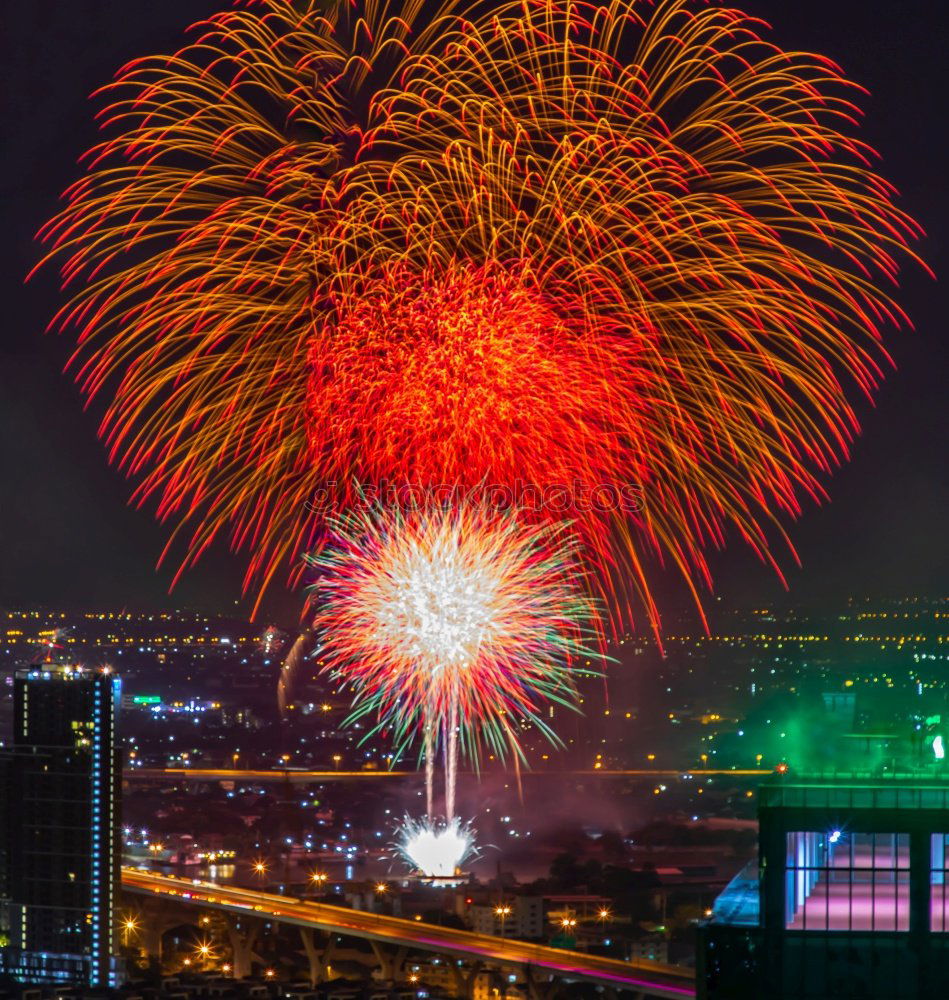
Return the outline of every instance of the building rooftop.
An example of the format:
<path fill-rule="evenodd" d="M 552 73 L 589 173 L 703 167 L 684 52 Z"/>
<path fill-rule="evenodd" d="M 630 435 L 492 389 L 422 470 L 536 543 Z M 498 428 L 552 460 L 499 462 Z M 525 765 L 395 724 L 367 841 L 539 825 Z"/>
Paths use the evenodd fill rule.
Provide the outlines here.
<path fill-rule="evenodd" d="M 45 680 L 56 679 L 77 680 L 86 679 L 102 675 L 110 675 L 113 671 L 107 666 L 91 668 L 76 664 L 60 662 L 42 662 L 29 667 L 16 670 L 14 674 L 16 679 L 25 680 Z"/>
<path fill-rule="evenodd" d="M 884 772 L 878 773 L 843 771 L 800 774 L 776 774 L 759 787 L 759 808 L 906 809 L 949 809 L 949 777 L 935 771 L 931 765 L 913 772 Z"/>

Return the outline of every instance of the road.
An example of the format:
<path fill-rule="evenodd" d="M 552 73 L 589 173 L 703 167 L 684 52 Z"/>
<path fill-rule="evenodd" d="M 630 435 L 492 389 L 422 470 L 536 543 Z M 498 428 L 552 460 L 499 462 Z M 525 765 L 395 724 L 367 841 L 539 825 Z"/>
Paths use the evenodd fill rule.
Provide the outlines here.
<path fill-rule="evenodd" d="M 217 768 L 143 768 L 125 768 L 123 775 L 124 781 L 167 781 L 185 778 L 196 781 L 240 781 L 256 783 L 270 782 L 307 783 L 322 783 L 344 781 L 361 781 L 387 779 L 422 779 L 422 772 L 397 770 L 336 771 L 281 769 L 240 770 Z M 740 777 L 762 777 L 775 773 L 770 769 L 675 769 L 609 770 L 605 769 L 560 771 L 539 770 L 522 770 L 521 778 L 541 776 L 563 778 L 567 777 L 611 779 L 616 778 L 680 778 L 687 775 L 697 777 L 717 776 Z"/>
<path fill-rule="evenodd" d="M 639 992 L 651 997 L 679 1000 L 696 996 L 692 970 L 644 961 L 633 963 L 443 927 L 247 889 L 123 868 L 122 883 L 125 891 L 154 896 L 175 896 L 177 901 L 247 914 L 251 913 L 282 922 L 470 960 L 480 960 L 503 967 L 531 968 L 571 980 L 581 980 Z"/>

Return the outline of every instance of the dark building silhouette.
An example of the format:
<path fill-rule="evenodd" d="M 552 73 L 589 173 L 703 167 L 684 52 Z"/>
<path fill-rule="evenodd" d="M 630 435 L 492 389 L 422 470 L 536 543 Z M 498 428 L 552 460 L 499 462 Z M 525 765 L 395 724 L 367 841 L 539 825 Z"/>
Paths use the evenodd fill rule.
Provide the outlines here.
<path fill-rule="evenodd" d="M 949 783 L 931 773 L 927 775 L 802 777 L 777 775 L 759 790 L 759 858 L 736 876 L 715 903 L 712 918 L 699 930 L 698 996 L 707 1000 L 814 1000 L 821 999 L 904 1000 L 945 995 L 949 972 Z"/>
<path fill-rule="evenodd" d="M 14 739 L 2 765 L 3 797 L 4 873 L 8 943 L 2 952 L 2 970 L 27 982 L 75 982 L 95 987 L 116 984 L 113 914 L 120 885 L 120 768 L 115 737 L 121 682 L 106 669 L 92 671 L 45 663 L 17 673 L 14 679 Z"/>

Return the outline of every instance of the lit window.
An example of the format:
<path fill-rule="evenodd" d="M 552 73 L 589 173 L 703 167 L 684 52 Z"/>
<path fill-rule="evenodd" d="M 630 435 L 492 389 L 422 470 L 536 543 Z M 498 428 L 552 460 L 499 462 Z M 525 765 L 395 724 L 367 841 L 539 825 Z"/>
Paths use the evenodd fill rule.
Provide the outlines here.
<path fill-rule="evenodd" d="M 930 929 L 935 932 L 949 932 L 949 894 L 946 890 L 947 877 L 949 877 L 949 834 L 937 833 L 931 835 L 931 914 Z"/>
<path fill-rule="evenodd" d="M 785 926 L 790 930 L 905 931 L 909 929 L 909 835 L 888 833 L 867 834 L 835 829 L 822 832 L 791 832 L 787 834 L 785 885 Z"/>

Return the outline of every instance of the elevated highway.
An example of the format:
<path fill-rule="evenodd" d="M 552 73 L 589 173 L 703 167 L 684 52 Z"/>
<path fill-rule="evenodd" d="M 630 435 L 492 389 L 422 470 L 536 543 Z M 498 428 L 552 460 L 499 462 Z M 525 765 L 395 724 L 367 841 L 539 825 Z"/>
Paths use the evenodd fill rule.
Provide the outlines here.
<path fill-rule="evenodd" d="M 253 890 L 123 868 L 122 885 L 127 892 L 204 907 L 208 907 L 310 929 L 365 939 L 376 943 L 444 955 L 506 969 L 545 974 L 563 980 L 589 982 L 642 996 L 678 1000 L 695 997 L 694 974 L 688 969 L 645 961 L 629 962 L 449 928 Z"/>

